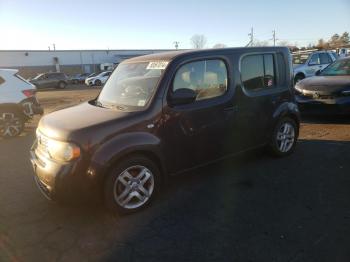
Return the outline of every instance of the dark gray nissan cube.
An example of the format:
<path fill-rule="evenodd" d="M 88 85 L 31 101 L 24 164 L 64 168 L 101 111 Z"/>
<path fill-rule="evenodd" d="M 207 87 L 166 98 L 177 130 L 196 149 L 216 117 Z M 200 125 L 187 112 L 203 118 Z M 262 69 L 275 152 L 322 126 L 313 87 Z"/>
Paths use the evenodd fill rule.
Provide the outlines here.
<path fill-rule="evenodd" d="M 289 50 L 283 47 L 267 47 L 265 48 L 236 48 L 189 51 L 178 51 L 148 55 L 126 60 L 115 69 L 97 98 L 79 105 L 48 114 L 41 119 L 36 132 L 37 138 L 31 150 L 31 159 L 35 173 L 35 180 L 39 188 L 47 198 L 59 201 L 86 194 L 97 198 L 101 198 L 110 210 L 125 213 L 136 211 L 148 205 L 156 196 L 167 177 L 259 147 L 267 147 L 275 156 L 286 156 L 294 151 L 299 131 L 299 112 L 293 93 L 293 74 L 291 58 Z"/>

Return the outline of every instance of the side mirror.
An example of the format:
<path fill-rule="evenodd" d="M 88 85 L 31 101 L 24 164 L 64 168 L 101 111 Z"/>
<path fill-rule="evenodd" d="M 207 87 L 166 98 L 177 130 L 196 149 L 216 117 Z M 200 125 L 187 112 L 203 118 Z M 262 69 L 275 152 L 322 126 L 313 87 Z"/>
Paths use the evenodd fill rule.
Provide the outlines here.
<path fill-rule="evenodd" d="M 316 76 L 322 75 L 321 74 L 322 71 L 321 70 L 317 70 L 315 73 Z"/>
<path fill-rule="evenodd" d="M 189 104 L 195 101 L 197 95 L 194 90 L 186 88 L 181 88 L 176 90 L 170 95 L 169 100 L 170 105 L 180 105 Z"/>

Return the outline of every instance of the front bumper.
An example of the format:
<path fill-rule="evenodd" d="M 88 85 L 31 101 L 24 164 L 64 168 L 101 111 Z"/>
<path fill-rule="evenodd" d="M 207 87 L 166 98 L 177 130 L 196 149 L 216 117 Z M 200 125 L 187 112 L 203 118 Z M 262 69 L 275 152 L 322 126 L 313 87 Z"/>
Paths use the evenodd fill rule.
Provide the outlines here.
<path fill-rule="evenodd" d="M 316 114 L 330 114 L 328 115 L 337 114 L 350 114 L 350 97 L 341 97 L 329 99 L 316 99 L 300 95 L 296 95 L 296 100 L 298 104 L 299 108 L 303 113 Z"/>
<path fill-rule="evenodd" d="M 85 80 L 85 84 L 89 86 L 92 86 L 93 84 L 93 80 Z"/>
<path fill-rule="evenodd" d="M 59 162 L 51 159 L 39 150 L 38 151 L 37 145 L 38 143 L 36 139 L 30 151 L 30 158 L 34 171 L 34 179 L 41 193 L 47 198 L 51 200 L 66 200 L 78 197 L 91 196 L 100 189 L 99 185 L 95 178 L 87 175 L 87 168 L 82 159 L 70 162 Z"/>

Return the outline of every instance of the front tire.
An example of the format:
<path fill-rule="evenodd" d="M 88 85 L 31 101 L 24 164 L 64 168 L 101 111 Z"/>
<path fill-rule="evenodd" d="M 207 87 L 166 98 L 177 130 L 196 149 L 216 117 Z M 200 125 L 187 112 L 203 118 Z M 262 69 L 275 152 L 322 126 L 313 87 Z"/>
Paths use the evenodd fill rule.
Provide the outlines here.
<path fill-rule="evenodd" d="M 107 208 L 113 212 L 123 214 L 135 212 L 149 205 L 160 190 L 161 180 L 160 170 L 156 164 L 151 160 L 141 155 L 134 155 L 120 161 L 116 167 L 112 169 L 105 180 L 104 191 L 104 201 Z"/>
<path fill-rule="evenodd" d="M 0 109 L 0 137 L 6 138 L 10 138 L 19 136 L 22 132 L 24 128 L 25 123 L 22 115 L 15 110 L 13 109 Z"/>
<path fill-rule="evenodd" d="M 305 76 L 301 74 L 299 74 L 295 76 L 294 81 L 294 85 L 295 85 L 302 80 L 305 79 Z"/>
<path fill-rule="evenodd" d="M 101 86 L 102 84 L 101 80 L 97 79 L 95 82 L 96 87 L 97 86 Z"/>
<path fill-rule="evenodd" d="M 295 121 L 288 117 L 284 117 L 278 121 L 274 129 L 269 147 L 270 151 L 274 156 L 281 157 L 289 155 L 294 151 L 299 133 L 299 129 Z"/>

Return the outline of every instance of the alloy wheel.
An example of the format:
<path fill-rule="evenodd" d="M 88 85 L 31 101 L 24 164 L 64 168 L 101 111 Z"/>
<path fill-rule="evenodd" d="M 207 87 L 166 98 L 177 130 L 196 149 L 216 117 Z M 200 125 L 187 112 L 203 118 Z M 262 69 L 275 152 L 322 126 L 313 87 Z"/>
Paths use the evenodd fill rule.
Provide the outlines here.
<path fill-rule="evenodd" d="M 277 140 L 278 150 L 279 148 L 280 152 L 285 153 L 289 151 L 293 146 L 295 142 L 295 131 L 294 127 L 291 123 L 287 122 L 284 122 L 280 127 L 278 132 L 277 133 Z"/>
<path fill-rule="evenodd" d="M 135 209 L 144 205 L 151 197 L 154 190 L 154 176 L 152 172 L 146 167 L 137 165 L 138 166 L 132 166 L 123 171 L 117 178 L 115 181 L 113 191 L 114 199 L 118 204 L 120 206 L 126 209 Z"/>
<path fill-rule="evenodd" d="M 18 117 L 13 113 L 7 112 L 2 112 L 0 116 L 0 136 L 7 137 L 14 137 L 20 134 L 22 129 L 22 122 L 20 118 Z"/>

